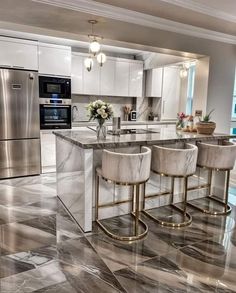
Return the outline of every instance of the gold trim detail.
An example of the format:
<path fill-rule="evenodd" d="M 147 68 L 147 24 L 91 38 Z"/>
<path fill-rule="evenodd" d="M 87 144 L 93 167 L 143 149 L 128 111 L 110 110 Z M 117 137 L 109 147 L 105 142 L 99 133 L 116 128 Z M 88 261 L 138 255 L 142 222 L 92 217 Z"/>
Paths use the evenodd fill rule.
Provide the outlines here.
<path fill-rule="evenodd" d="M 216 216 L 226 215 L 230 213 L 232 209 L 230 205 L 228 205 L 228 196 L 229 190 L 228 192 L 229 187 L 230 175 L 230 169 L 215 169 L 204 167 L 201 168 L 208 169 L 209 173 L 208 174 L 208 185 L 209 193 L 207 197 L 204 197 L 204 199 L 207 198 L 218 203 L 224 207 L 224 211 L 220 211 L 212 210 L 201 208 L 198 206 L 190 202 L 186 203 L 190 206 L 204 213 Z M 224 193 L 224 201 L 221 200 L 213 196 L 211 192 L 212 186 L 212 172 L 214 171 L 225 171 L 226 173 L 226 179 Z M 197 199 L 200 200 L 202 199 Z"/>
<path fill-rule="evenodd" d="M 100 175 L 96 171 L 95 182 L 96 187 L 95 190 L 96 205 L 95 210 L 95 220 L 96 222 L 103 231 L 110 237 L 117 240 L 124 241 L 133 241 L 138 240 L 146 236 L 148 232 L 148 228 L 144 221 L 140 220 L 139 204 L 140 188 L 142 184 L 145 186 L 146 181 L 144 182 L 132 183 L 130 182 L 122 183 L 109 180 Z M 131 202 L 132 204 L 132 210 L 131 214 L 134 219 L 135 222 L 134 227 L 134 231 L 133 235 L 126 236 L 115 234 L 110 231 L 104 226 L 98 218 L 98 212 L 100 207 L 104 207 L 113 206 L 119 204 L 125 203 L 126 202 Z M 120 185 L 131 186 L 132 188 L 132 199 L 125 200 L 112 203 L 109 203 L 100 205 L 99 202 L 99 179 L 100 177 L 104 180 L 110 183 L 115 183 L 116 185 Z M 140 224 L 143 228 L 145 230 L 141 233 L 139 233 L 138 228 Z M 144 191 L 145 191 L 145 187 L 144 186 Z M 135 208 L 135 213 L 134 211 Z"/>
<path fill-rule="evenodd" d="M 174 198 L 174 179 L 178 177 L 172 176 L 168 176 L 171 177 L 171 189 L 170 193 L 171 197 L 171 201 L 170 206 L 175 209 L 179 211 L 183 215 L 184 219 L 184 221 L 179 223 L 171 222 L 160 220 L 149 213 L 148 210 L 145 210 L 145 200 L 146 198 L 144 193 L 143 213 L 160 224 L 160 225 L 174 228 L 177 227 L 183 227 L 191 224 L 192 220 L 192 216 L 188 213 L 186 209 L 187 207 L 187 193 L 188 189 L 187 188 L 188 182 L 188 178 L 190 175 L 185 177 L 181 176 L 184 178 L 184 208 L 182 209 L 173 204 Z"/>

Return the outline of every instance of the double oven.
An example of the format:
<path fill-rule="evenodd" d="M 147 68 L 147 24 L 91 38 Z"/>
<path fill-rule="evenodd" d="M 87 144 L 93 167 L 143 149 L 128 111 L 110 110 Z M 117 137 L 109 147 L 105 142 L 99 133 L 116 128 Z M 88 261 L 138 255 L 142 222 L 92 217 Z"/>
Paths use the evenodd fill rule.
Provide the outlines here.
<path fill-rule="evenodd" d="M 40 108 L 40 129 L 71 129 L 71 80 L 68 78 L 57 77 L 43 76 L 39 76 L 39 86 Z"/>

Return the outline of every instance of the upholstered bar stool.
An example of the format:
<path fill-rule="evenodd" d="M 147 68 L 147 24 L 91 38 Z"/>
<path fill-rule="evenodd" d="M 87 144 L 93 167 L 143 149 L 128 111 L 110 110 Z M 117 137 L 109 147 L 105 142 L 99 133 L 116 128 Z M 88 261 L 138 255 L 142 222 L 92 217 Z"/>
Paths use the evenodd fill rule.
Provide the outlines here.
<path fill-rule="evenodd" d="M 187 195 L 188 177 L 193 175 L 196 171 L 196 167 L 198 148 L 194 145 L 189 144 L 185 144 L 181 147 L 177 147 L 173 148 L 158 146 L 153 146 L 152 151 L 152 163 L 151 170 L 156 173 L 162 176 L 166 176 L 171 177 L 171 189 L 170 193 L 171 197 L 171 201 L 170 205 L 173 209 L 178 211 L 183 217 L 183 222 L 172 222 L 160 220 L 145 209 L 145 199 L 143 206 L 144 213 L 163 226 L 180 227 L 188 225 L 191 223 L 192 219 L 191 215 L 186 211 L 187 199 Z M 183 209 L 178 207 L 174 203 L 174 182 L 175 178 L 184 178 L 184 196 Z"/>
<path fill-rule="evenodd" d="M 139 208 L 140 196 L 140 187 L 143 183 L 144 186 L 150 176 L 151 154 L 151 150 L 146 147 L 142 147 L 140 153 L 131 154 L 112 152 L 107 150 L 103 150 L 102 159 L 102 164 L 101 168 L 96 168 L 96 190 L 95 194 L 96 198 L 96 208 L 95 219 L 98 224 L 103 230 L 106 234 L 115 239 L 127 241 L 131 241 L 140 239 L 146 235 L 148 231 L 148 228 L 144 222 L 140 218 Z M 99 207 L 106 206 L 108 204 L 100 205 L 99 200 L 99 178 L 117 185 L 124 185 L 132 187 L 132 209 L 131 214 L 134 218 L 134 232 L 132 235 L 124 236 L 115 234 L 108 230 L 101 222 L 98 215 Z M 144 229 L 143 233 L 139 233 L 139 225 L 141 225 Z M 114 205 L 117 203 L 115 202 L 110 205 Z"/>
<path fill-rule="evenodd" d="M 230 172 L 234 167 L 236 156 L 236 145 L 228 141 L 223 141 L 221 145 L 217 145 L 206 143 L 197 143 L 199 151 L 197 163 L 198 167 L 204 168 L 209 170 L 208 183 L 209 193 L 207 197 L 210 201 L 216 202 L 224 208 L 220 211 L 211 209 L 203 208 L 192 203 L 188 201 L 188 204 L 197 209 L 205 213 L 213 215 L 224 215 L 230 213 L 231 208 L 228 204 L 228 193 L 230 176 Z M 223 201 L 215 197 L 212 193 L 212 175 L 214 171 L 226 171 L 226 180 L 224 190 L 224 197 Z"/>

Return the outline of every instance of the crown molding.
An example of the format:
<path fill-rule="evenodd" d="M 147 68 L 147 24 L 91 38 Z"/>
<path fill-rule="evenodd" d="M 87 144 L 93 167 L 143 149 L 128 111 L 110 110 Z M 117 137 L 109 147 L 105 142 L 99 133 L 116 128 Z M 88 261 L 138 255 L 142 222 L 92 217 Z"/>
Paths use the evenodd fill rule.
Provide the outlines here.
<path fill-rule="evenodd" d="M 191 0 L 162 0 L 160 1 L 175 5 L 201 13 L 217 18 L 227 21 L 233 22 L 236 23 L 236 16 L 234 15 L 209 6 L 204 4 L 197 3 L 197 1 Z"/>
<path fill-rule="evenodd" d="M 100 3 L 92 0 L 31 0 L 31 1 L 55 6 L 80 12 L 111 19 L 139 25 L 148 27 L 156 29 L 164 30 L 176 33 L 184 34 L 189 36 L 207 39 L 232 44 L 236 44 L 236 36 L 226 34 L 193 26 L 165 19 L 142 13 L 114 6 L 107 4 Z"/>

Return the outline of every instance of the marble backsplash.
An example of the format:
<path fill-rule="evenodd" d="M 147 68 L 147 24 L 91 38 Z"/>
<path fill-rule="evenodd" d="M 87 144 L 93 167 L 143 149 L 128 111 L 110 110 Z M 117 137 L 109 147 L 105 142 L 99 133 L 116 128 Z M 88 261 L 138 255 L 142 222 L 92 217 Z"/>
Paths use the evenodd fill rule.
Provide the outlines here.
<path fill-rule="evenodd" d="M 122 121 L 124 118 L 124 113 L 123 109 L 125 105 L 137 111 L 137 121 L 144 121 L 148 120 L 148 116 L 151 111 L 155 114 L 153 115 L 160 117 L 161 105 L 161 99 L 150 100 L 150 98 L 144 97 L 132 98 L 134 97 L 116 97 L 92 96 L 72 95 L 72 106 L 76 106 L 72 111 L 72 121 L 88 121 L 88 119 L 86 107 L 89 103 L 98 99 L 102 99 L 103 101 L 111 103 L 113 106 L 114 112 L 114 116 L 120 116 Z"/>
<path fill-rule="evenodd" d="M 133 98 L 131 97 L 107 97 L 101 96 L 103 97 L 97 96 L 90 96 L 72 95 L 72 106 L 76 106 L 78 110 L 76 112 L 75 108 L 72 112 L 72 120 L 75 121 L 88 121 L 88 119 L 86 107 L 89 103 L 98 99 L 111 103 L 113 106 L 114 112 L 114 116 L 120 116 L 123 121 L 124 119 L 124 114 L 123 107 L 126 105 L 130 107 L 130 108 L 134 108 L 135 107 L 135 103 Z"/>

